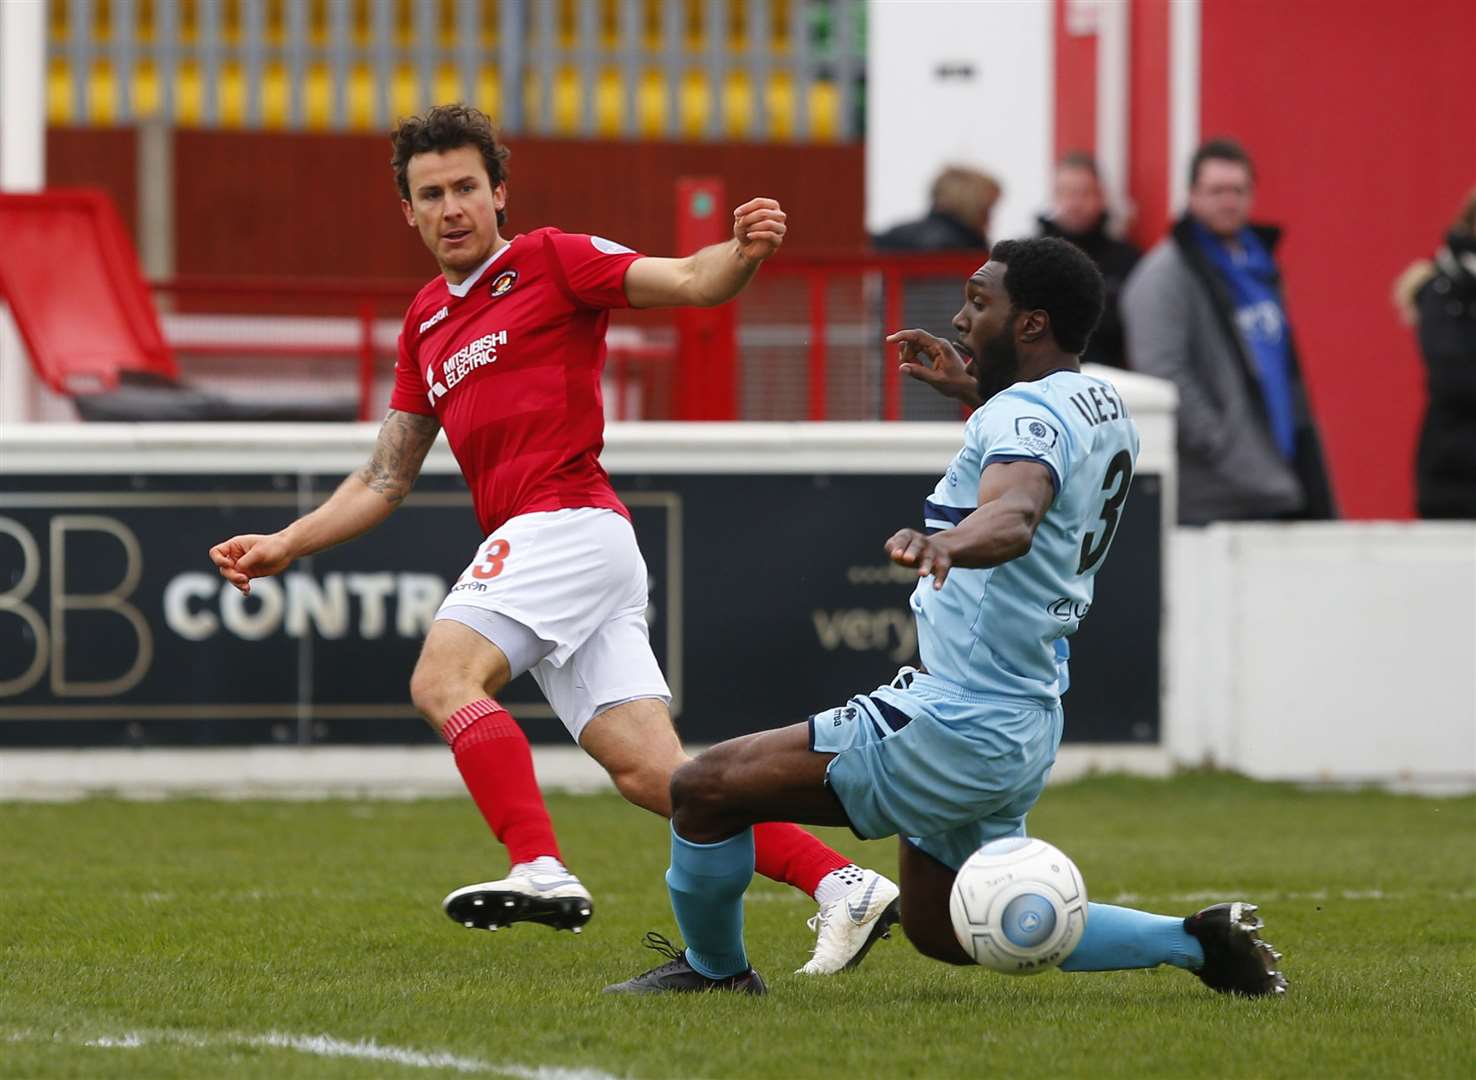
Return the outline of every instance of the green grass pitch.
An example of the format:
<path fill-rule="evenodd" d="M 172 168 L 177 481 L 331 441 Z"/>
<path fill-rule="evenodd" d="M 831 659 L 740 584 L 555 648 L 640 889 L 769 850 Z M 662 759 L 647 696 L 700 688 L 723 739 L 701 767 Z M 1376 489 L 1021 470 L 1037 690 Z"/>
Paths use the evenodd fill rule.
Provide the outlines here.
<path fill-rule="evenodd" d="M 1077 859 L 1093 897 L 1182 915 L 1218 898 L 1259 901 L 1292 986 L 1286 1000 L 1244 1001 L 1214 995 L 1180 970 L 1013 978 L 935 964 L 914 954 L 899 931 L 851 975 L 813 980 L 789 974 L 808 957 L 810 901 L 769 882 L 755 883 L 747 909 L 751 957 L 772 985 L 767 999 L 601 997 L 601 987 L 660 961 L 638 945 L 648 928 L 676 936 L 663 884 L 666 826 L 610 796 L 550 798 L 568 860 L 594 891 L 597 915 L 581 937 L 526 925 L 493 934 L 454 927 L 438 909 L 446 890 L 501 873 L 503 861 L 467 799 L 411 802 L 118 802 L 0 805 L 0 1077 L 409 1077 L 498 1075 L 530 1080 L 683 1077 L 901 1077 L 1050 1076 L 1197 1077 L 1476 1076 L 1476 799 L 1429 799 L 1360 792 L 1307 791 L 1210 774 L 1161 781 L 1100 778 L 1048 789 L 1030 824 Z M 826 837 L 858 861 L 892 872 L 896 849 L 830 830 Z"/>

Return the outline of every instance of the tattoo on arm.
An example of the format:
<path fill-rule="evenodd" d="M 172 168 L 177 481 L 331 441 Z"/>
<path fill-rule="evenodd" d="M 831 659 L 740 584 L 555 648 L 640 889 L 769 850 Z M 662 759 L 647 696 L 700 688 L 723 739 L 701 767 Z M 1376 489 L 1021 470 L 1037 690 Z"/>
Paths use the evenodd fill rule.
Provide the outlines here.
<path fill-rule="evenodd" d="M 397 506 L 410 493 L 425 457 L 436 437 L 440 427 L 436 417 L 390 409 L 382 425 L 371 461 L 356 473 L 359 479 L 393 506 Z"/>

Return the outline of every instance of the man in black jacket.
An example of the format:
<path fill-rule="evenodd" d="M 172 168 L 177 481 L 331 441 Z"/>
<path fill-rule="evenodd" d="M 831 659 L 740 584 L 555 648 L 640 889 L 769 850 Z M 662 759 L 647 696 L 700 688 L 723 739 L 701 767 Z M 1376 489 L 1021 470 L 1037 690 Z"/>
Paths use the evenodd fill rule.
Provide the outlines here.
<path fill-rule="evenodd" d="M 1141 256 L 1139 249 L 1109 233 L 1106 204 L 1095 160 L 1088 153 L 1072 152 L 1063 157 L 1056 167 L 1053 184 L 1053 206 L 1050 213 L 1039 218 L 1041 235 L 1061 237 L 1085 252 L 1101 271 L 1106 289 L 1103 315 L 1081 360 L 1121 368 L 1130 366 L 1125 355 L 1124 336 L 1119 306 L 1121 292 L 1126 280 Z"/>
<path fill-rule="evenodd" d="M 1189 210 L 1168 236 L 1143 258 L 1125 285 L 1122 308 L 1128 349 L 1133 369 L 1172 380 L 1178 388 L 1179 519 L 1187 525 L 1221 520 L 1326 519 L 1337 515 L 1286 309 L 1279 270 L 1272 255 L 1280 230 L 1249 223 L 1255 176 L 1250 158 L 1237 143 L 1214 139 L 1200 147 L 1191 163 Z"/>
<path fill-rule="evenodd" d="M 993 177 L 974 169 L 956 165 L 945 168 L 934 180 L 930 192 L 930 208 L 926 217 L 897 225 L 873 237 L 873 245 L 879 250 L 908 251 L 987 250 L 990 212 L 1001 194 L 1001 188 Z"/>
<path fill-rule="evenodd" d="M 982 264 L 990 245 L 988 237 L 991 210 L 1001 195 L 1000 183 L 986 173 L 964 166 L 950 165 L 936 176 L 930 189 L 930 209 L 925 217 L 897 225 L 871 238 L 876 250 L 891 252 L 928 252 L 977 251 Z M 951 273 L 945 277 L 908 276 L 903 286 L 902 326 L 922 327 L 940 336 L 949 336 L 947 318 L 958 307 L 958 278 Z M 958 403 L 934 394 L 925 386 L 906 379 L 901 390 L 901 412 L 906 419 L 950 421 L 958 419 Z"/>

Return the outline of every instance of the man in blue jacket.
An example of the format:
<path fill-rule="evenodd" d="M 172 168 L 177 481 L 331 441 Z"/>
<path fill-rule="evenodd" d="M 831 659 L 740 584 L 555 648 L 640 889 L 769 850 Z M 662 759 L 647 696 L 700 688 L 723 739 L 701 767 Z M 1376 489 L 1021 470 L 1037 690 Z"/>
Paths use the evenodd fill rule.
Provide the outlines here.
<path fill-rule="evenodd" d="M 1323 519 L 1337 514 L 1283 296 L 1280 272 L 1272 255 L 1280 230 L 1249 223 L 1254 190 L 1254 167 L 1247 153 L 1235 142 L 1217 139 L 1204 143 L 1192 158 L 1188 212 L 1136 268 L 1123 291 L 1123 312 L 1130 366 L 1136 370 L 1172 380 L 1178 386 L 1179 518 L 1184 524 L 1205 524 L 1218 520 Z"/>

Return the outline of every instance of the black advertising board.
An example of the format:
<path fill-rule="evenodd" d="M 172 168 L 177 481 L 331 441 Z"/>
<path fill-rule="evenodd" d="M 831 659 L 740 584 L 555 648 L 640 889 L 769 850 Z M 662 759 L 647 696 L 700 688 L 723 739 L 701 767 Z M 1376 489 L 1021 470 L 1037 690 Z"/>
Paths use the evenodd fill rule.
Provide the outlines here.
<path fill-rule="evenodd" d="M 0 479 L 0 745 L 35 746 L 413 742 L 434 738 L 408 703 L 408 679 L 426 628 L 445 590 L 467 564 L 481 539 L 459 476 L 423 475 L 414 494 L 379 530 L 298 564 L 280 579 L 260 579 L 247 600 L 222 583 L 205 555 L 210 545 L 235 533 L 274 531 L 327 496 L 341 477 L 290 473 L 247 475 L 8 475 Z M 910 574 L 887 563 L 881 544 L 897 527 L 916 526 L 934 478 L 918 474 L 701 474 L 615 475 L 650 570 L 652 644 L 675 692 L 674 709 L 684 739 L 698 744 L 794 721 L 888 680 L 900 664 L 916 661 L 915 630 L 906 606 Z M 1138 476 L 1088 619 L 1072 641 L 1072 688 L 1066 699 L 1068 741 L 1152 743 L 1159 735 L 1162 538 L 1159 476 Z M 568 739 L 526 676 L 501 695 L 536 743 Z"/>

